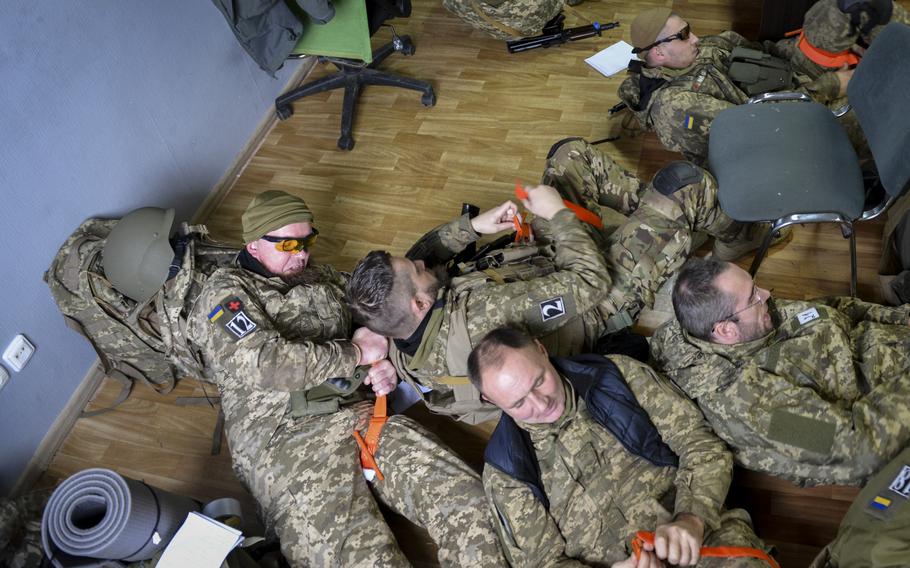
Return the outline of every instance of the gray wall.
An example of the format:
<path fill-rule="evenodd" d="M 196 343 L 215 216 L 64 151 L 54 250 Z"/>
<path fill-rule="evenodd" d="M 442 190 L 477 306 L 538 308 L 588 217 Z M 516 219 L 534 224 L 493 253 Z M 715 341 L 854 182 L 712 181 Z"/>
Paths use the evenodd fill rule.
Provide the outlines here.
<path fill-rule="evenodd" d="M 249 139 L 294 69 L 287 64 L 275 80 L 259 69 L 236 42 L 219 10 L 208 0 L 51 0 L 3 0 L 0 4 L 0 217 L 3 275 L 0 286 L 0 351 L 18 333 L 25 333 L 38 348 L 34 358 L 0 393 L 0 496 L 9 491 L 95 358 L 86 341 L 66 328 L 41 277 L 61 243 L 83 219 L 92 216 L 119 216 L 136 207 L 150 205 L 178 208 L 178 220 L 190 217 Z"/>

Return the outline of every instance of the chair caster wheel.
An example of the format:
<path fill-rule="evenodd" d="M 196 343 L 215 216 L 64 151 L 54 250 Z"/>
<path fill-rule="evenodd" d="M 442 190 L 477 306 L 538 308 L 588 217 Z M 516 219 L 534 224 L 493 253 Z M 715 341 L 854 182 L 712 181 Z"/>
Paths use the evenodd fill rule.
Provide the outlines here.
<path fill-rule="evenodd" d="M 400 51 L 405 56 L 413 56 L 416 51 L 416 47 L 413 43 L 407 42 L 408 43 L 403 43 L 402 47 Z"/>
<path fill-rule="evenodd" d="M 343 137 L 338 138 L 337 144 L 338 148 L 344 150 L 350 150 L 354 147 L 355 143 L 353 137 Z"/>
<path fill-rule="evenodd" d="M 422 94 L 421 102 L 424 106 L 429 107 L 435 106 L 436 102 L 436 97 L 435 92 L 431 92 Z"/>
<path fill-rule="evenodd" d="M 276 107 L 276 114 L 279 120 L 285 121 L 292 116 L 294 111 L 292 106 L 289 105 L 285 106 Z"/>

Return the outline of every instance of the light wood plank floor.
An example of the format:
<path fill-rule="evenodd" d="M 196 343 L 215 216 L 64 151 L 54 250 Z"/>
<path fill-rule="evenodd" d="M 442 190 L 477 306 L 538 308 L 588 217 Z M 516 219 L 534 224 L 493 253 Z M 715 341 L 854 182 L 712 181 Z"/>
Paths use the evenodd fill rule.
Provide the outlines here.
<path fill-rule="evenodd" d="M 584 63 L 584 58 L 628 35 L 628 24 L 641 8 L 658 5 L 674 6 L 702 36 L 731 28 L 753 39 L 757 34 L 761 3 L 745 0 L 661 0 L 633 2 L 588 0 L 567 14 L 569 25 L 583 25 L 588 20 L 623 22 L 622 26 L 597 38 L 510 56 L 502 43 L 485 37 L 448 13 L 437 1 L 415 0 L 412 18 L 395 23 L 397 31 L 413 35 L 418 49 L 415 57 L 392 56 L 382 68 L 432 81 L 439 101 L 432 109 L 421 106 L 419 93 L 369 86 L 362 95 L 354 133 L 356 145 L 352 153 L 336 150 L 342 96 L 336 91 L 297 102 L 293 118 L 276 126 L 207 223 L 219 237 L 240 240 L 239 216 L 251 198 L 263 190 L 277 188 L 303 195 L 314 210 L 321 235 L 314 259 L 347 270 L 366 252 L 379 247 L 401 254 L 425 231 L 455 216 L 464 200 L 486 208 L 509 198 L 516 179 L 538 181 L 549 146 L 563 137 L 580 136 L 593 140 L 620 135 L 620 140 L 602 145 L 619 162 L 645 179 L 678 155 L 664 151 L 654 136 L 635 136 L 622 127 L 623 115 L 611 119 L 606 111 L 618 101 L 615 92 L 624 75 L 604 78 Z M 175 395 L 200 394 L 202 386 L 188 379 L 173 394 L 163 398 L 138 386 L 135 395 L 114 412 L 79 421 L 56 456 L 42 483 L 51 483 L 89 466 L 109 467 L 158 486 L 202 499 L 225 495 L 241 496 L 250 507 L 251 501 L 232 474 L 228 455 L 209 456 L 210 436 L 216 414 L 210 407 L 175 407 Z M 856 490 L 840 488 L 798 489 L 786 483 L 747 472 L 737 472 L 733 500 L 752 510 L 759 534 L 780 547 L 784 566 L 804 566 L 833 533 Z M 848 293 L 849 269 L 848 244 L 832 226 L 799 227 L 792 242 L 766 259 L 757 281 L 780 297 L 799 298 Z M 860 296 L 871 301 L 880 299 L 876 278 L 882 224 L 873 222 L 859 228 Z M 479 465 L 485 430 L 459 427 L 416 410 L 421 420 L 432 426 L 473 464 Z M 433 548 L 425 535 L 394 522 L 407 553 L 420 564 L 433 564 Z M 665 294 L 654 309 L 643 316 L 639 327 L 647 332 L 671 314 Z M 118 386 L 107 380 L 89 408 L 104 406 L 114 399 Z M 389 38 L 388 30 L 379 31 L 373 45 Z M 312 79 L 326 74 L 329 66 L 317 66 Z"/>

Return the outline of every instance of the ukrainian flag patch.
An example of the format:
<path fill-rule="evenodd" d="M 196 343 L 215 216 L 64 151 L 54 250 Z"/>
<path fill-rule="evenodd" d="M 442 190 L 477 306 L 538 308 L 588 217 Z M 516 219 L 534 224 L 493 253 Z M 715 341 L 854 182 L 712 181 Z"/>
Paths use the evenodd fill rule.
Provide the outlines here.
<path fill-rule="evenodd" d="M 224 313 L 223 308 L 219 305 L 208 315 L 208 319 L 212 322 L 217 321 Z"/>
<path fill-rule="evenodd" d="M 869 503 L 872 507 L 878 510 L 886 510 L 891 504 L 891 500 L 881 496 L 877 496 Z"/>
<path fill-rule="evenodd" d="M 684 125 L 686 129 L 692 129 L 694 126 L 694 119 L 692 115 L 687 114 L 685 117 L 684 121 Z"/>

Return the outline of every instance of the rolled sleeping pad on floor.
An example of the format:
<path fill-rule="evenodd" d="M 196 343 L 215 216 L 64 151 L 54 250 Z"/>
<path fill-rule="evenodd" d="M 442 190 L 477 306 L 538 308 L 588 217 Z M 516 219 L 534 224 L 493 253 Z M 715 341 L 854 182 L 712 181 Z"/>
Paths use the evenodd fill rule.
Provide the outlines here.
<path fill-rule="evenodd" d="M 42 547 L 54 567 L 63 568 L 113 565 L 99 560 L 139 561 L 150 558 L 168 544 L 191 511 L 200 511 L 201 505 L 197 501 L 152 487 L 143 482 L 124 477 L 108 469 L 93 468 L 81 471 L 67 479 L 55 490 L 47 504 L 42 520 L 41 531 Z"/>

